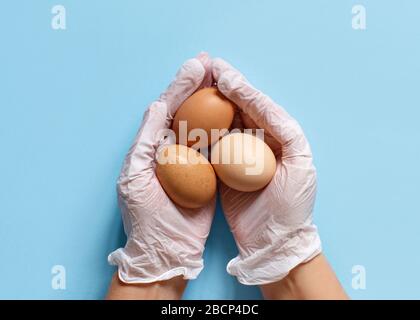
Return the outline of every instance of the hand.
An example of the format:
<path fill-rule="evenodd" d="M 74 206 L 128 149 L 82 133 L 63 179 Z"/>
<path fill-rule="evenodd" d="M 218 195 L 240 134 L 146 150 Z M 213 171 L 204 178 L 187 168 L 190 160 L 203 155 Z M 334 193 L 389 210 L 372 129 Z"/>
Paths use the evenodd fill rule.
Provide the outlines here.
<path fill-rule="evenodd" d="M 206 206 L 200 209 L 184 209 L 176 205 L 170 200 L 161 186 L 155 174 L 155 154 L 158 147 L 162 142 L 158 135 L 159 130 L 169 128 L 172 119 L 177 109 L 187 97 L 199 88 L 212 85 L 212 79 L 209 56 L 202 54 L 197 58 L 187 61 L 178 72 L 175 79 L 166 91 L 156 102 L 152 103 L 144 117 L 143 122 L 134 142 L 127 155 L 118 182 L 118 197 L 123 219 L 125 231 L 127 235 L 127 242 L 124 248 L 120 248 L 109 255 L 108 259 L 111 264 L 117 265 L 120 280 L 126 283 L 147 283 L 165 280 L 181 275 L 186 279 L 195 279 L 203 268 L 202 256 L 205 242 L 208 236 L 215 209 L 215 198 Z"/>
<path fill-rule="evenodd" d="M 283 278 L 296 266 L 311 259 L 321 252 L 321 245 L 316 226 L 311 222 L 316 192 L 316 171 L 313 165 L 310 147 L 298 123 L 281 107 L 277 105 L 268 97 L 251 86 L 240 72 L 221 59 L 214 59 L 213 64 L 213 75 L 220 91 L 238 106 L 240 111 L 235 121 L 236 126 L 248 128 L 263 128 L 265 133 L 265 142 L 272 148 L 277 160 L 277 169 L 274 177 L 267 187 L 257 192 L 247 193 L 236 191 L 221 183 L 219 189 L 225 214 L 239 249 L 239 255 L 228 263 L 227 269 L 229 273 L 236 276 L 241 283 L 252 285 L 272 283 Z"/>

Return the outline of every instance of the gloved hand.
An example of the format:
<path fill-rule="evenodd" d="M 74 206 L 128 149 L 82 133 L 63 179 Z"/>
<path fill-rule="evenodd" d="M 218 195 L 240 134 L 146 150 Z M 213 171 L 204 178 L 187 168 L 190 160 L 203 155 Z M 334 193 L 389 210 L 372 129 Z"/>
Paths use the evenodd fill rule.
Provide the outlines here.
<path fill-rule="evenodd" d="M 211 67 L 211 59 L 205 54 L 200 54 L 197 58 L 187 61 L 181 68 L 172 83 L 156 102 L 152 103 L 144 116 L 143 122 L 134 142 L 127 155 L 117 184 L 119 204 L 122 212 L 124 227 L 127 237 L 127 242 L 124 248 L 120 248 L 109 255 L 108 259 L 111 264 L 118 266 L 119 279 L 126 283 L 147 283 L 169 279 L 181 275 L 186 279 L 195 279 L 203 268 L 203 261 L 202 256 L 205 242 L 208 236 L 215 209 L 215 199 L 206 206 L 200 209 L 184 209 L 176 205 L 170 200 L 161 186 L 155 174 L 155 154 L 157 149 L 163 142 L 158 135 L 159 130 L 168 128 L 177 109 L 187 97 L 199 88 L 210 86 L 212 82 Z"/>
<path fill-rule="evenodd" d="M 241 283 L 251 285 L 260 285 L 274 282 L 283 278 L 296 266 L 311 259 L 321 252 L 321 245 L 316 226 L 311 222 L 316 192 L 316 171 L 313 165 L 311 150 L 299 124 L 281 107 L 277 105 L 268 97 L 250 85 L 241 73 L 221 59 L 214 59 L 213 64 L 213 75 L 220 91 L 240 108 L 240 117 L 235 119 L 236 124 L 248 128 L 263 128 L 265 133 L 265 142 L 272 148 L 277 160 L 277 169 L 274 177 L 267 187 L 257 192 L 245 193 L 233 190 L 222 183 L 219 186 L 224 211 L 239 250 L 239 255 L 228 263 L 227 269 L 230 274 L 236 276 Z"/>

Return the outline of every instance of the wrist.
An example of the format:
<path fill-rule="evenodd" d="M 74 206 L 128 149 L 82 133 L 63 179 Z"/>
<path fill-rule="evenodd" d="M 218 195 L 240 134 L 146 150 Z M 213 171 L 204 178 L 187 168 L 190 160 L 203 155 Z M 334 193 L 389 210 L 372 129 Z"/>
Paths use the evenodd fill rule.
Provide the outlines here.
<path fill-rule="evenodd" d="M 264 285 L 260 287 L 264 297 L 267 299 L 275 300 L 292 299 L 313 300 L 328 299 L 349 299 L 340 284 L 334 273 L 323 254 L 320 254 L 307 262 L 300 264 L 290 271 L 290 272 L 286 277 L 279 281 Z"/>
<path fill-rule="evenodd" d="M 115 273 L 112 278 L 110 287 L 106 299 L 111 300 L 177 300 L 181 299 L 187 283 L 187 281 L 181 277 L 175 277 L 164 281 L 160 281 L 149 283 L 143 283 L 129 284 L 122 282 L 119 278 L 118 273 Z"/>

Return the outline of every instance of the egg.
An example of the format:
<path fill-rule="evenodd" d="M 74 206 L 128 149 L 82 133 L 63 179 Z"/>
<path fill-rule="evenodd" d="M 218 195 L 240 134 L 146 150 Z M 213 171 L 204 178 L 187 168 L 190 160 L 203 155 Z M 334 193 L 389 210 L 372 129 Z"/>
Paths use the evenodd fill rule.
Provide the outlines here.
<path fill-rule="evenodd" d="M 216 177 L 213 168 L 207 159 L 200 153 L 193 149 L 183 145 L 169 145 L 161 148 L 158 152 L 156 159 L 156 175 L 162 187 L 173 202 L 184 208 L 199 208 L 205 205 L 214 197 L 216 190 Z"/>
<path fill-rule="evenodd" d="M 177 111 L 173 120 L 172 129 L 175 133 L 177 138 L 177 143 L 189 146 L 194 146 L 195 149 L 208 146 L 212 141 L 211 129 L 229 129 L 233 121 L 235 110 L 235 105 L 229 100 L 215 87 L 200 89 L 184 101 Z M 216 143 L 223 133 L 214 138 Z M 181 121 L 186 121 L 184 128 Z"/>
<path fill-rule="evenodd" d="M 211 153 L 211 162 L 216 173 L 220 180 L 228 186 L 239 191 L 248 192 L 256 191 L 262 189 L 270 182 L 274 175 L 276 170 L 276 159 L 270 147 L 262 140 L 251 134 L 243 133 L 230 133 L 221 139 L 213 146 Z"/>

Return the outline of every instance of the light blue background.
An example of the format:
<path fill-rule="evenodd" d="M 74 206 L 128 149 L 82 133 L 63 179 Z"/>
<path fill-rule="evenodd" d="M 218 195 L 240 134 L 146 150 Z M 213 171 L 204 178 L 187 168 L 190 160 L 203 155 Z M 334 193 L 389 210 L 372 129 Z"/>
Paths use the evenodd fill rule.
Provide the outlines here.
<path fill-rule="evenodd" d="M 241 70 L 252 83 L 275 99 L 299 120 L 312 146 L 319 177 L 319 189 L 315 214 L 326 254 L 350 296 L 357 299 L 386 298 L 420 298 L 420 212 L 419 208 L 420 154 L 420 86 L 420 1 L 295 1 L 264 0 L 174 1 L 39 1 L 7 0 L 0 5 L 0 298 L 96 299 L 104 297 L 113 269 L 106 262 L 107 254 L 125 242 L 116 201 L 115 183 L 124 157 L 137 130 L 145 109 L 165 88 L 183 62 L 203 50 L 224 58 Z M 225 265 L 236 253 L 236 248 L 219 206 L 205 253 L 205 268 L 198 280 L 190 282 L 185 295 L 186 299 L 217 298 L 261 298 L 257 288 L 241 286 L 225 272 Z M 351 28 L 351 7 L 360 2 L 367 8 L 367 31 L 356 31 Z M 61 3 L 67 8 L 67 31 L 58 31 L 51 28 L 51 7 Z M 53 290 L 51 286 L 51 267 L 57 264 L 65 266 L 67 273 L 67 290 Z M 367 290 L 354 290 L 351 285 L 353 265 L 364 265 L 367 273 Z"/>

